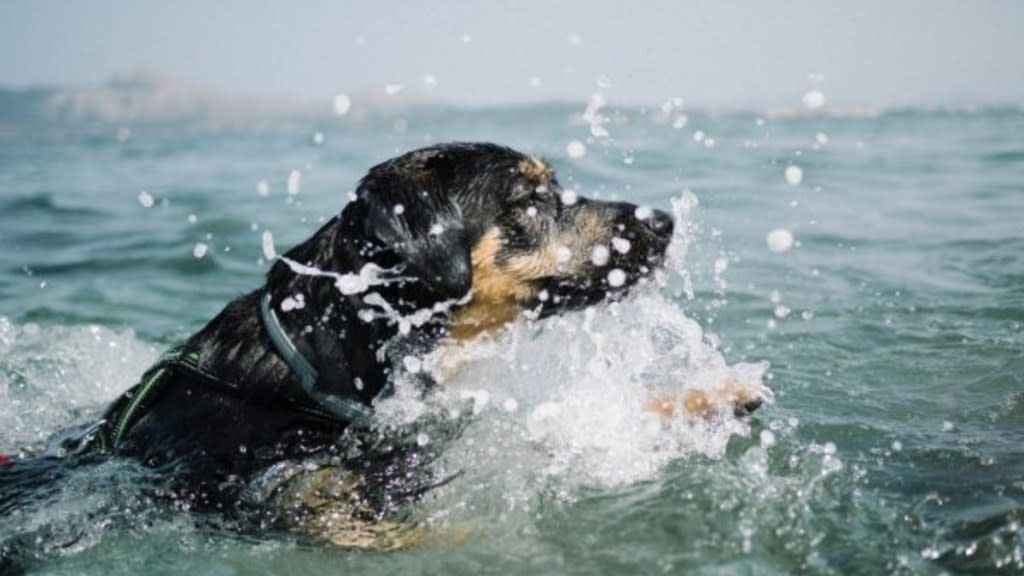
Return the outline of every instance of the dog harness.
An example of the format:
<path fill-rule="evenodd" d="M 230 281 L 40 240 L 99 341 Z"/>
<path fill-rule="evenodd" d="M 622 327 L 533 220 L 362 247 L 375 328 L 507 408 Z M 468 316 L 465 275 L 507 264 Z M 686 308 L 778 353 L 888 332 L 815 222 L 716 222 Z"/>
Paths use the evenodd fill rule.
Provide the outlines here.
<path fill-rule="evenodd" d="M 108 410 L 101 420 L 86 430 L 65 448 L 68 452 L 79 453 L 95 446 L 104 451 L 113 451 L 131 428 L 143 418 L 173 373 L 185 372 L 194 378 L 231 395 L 238 395 L 243 391 L 239 384 L 222 379 L 202 368 L 198 351 L 187 351 L 178 346 L 163 355 L 157 363 L 144 374 L 140 382 L 121 396 Z M 271 306 L 271 295 L 265 292 L 260 303 L 260 318 L 276 352 L 297 378 L 302 389 L 313 402 L 313 406 L 293 408 L 318 418 L 343 424 L 366 425 L 372 414 L 370 408 L 357 400 L 343 398 L 320 390 L 318 372 L 303 355 L 285 332 Z"/>
<path fill-rule="evenodd" d="M 203 382 L 234 394 L 238 394 L 239 388 L 236 384 L 228 382 L 202 369 L 199 363 L 200 355 L 198 351 L 188 352 L 178 346 L 163 355 L 158 362 L 145 373 L 141 381 L 121 396 L 109 409 L 99 422 L 85 431 L 76 441 L 77 447 L 67 446 L 72 452 L 82 452 L 96 444 L 101 451 L 111 451 L 117 447 L 127 432 L 142 419 L 157 397 L 171 374 L 181 371 L 190 373 Z"/>

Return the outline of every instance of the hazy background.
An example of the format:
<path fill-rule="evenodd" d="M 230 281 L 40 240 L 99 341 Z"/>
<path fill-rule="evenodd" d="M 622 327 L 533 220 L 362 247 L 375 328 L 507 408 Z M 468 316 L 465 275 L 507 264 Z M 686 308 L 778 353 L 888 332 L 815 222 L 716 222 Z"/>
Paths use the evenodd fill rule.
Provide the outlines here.
<path fill-rule="evenodd" d="M 129 1 L 68 2 L 31 0 L 0 3 L 0 87 L 99 85 L 114 75 L 144 68 L 224 92 L 317 101 L 338 93 L 382 95 L 389 84 L 401 97 L 477 105 L 584 99 L 598 88 L 617 103 L 657 103 L 677 95 L 694 105 L 716 107 L 758 106 L 797 107 L 808 89 L 822 90 L 830 106 L 867 106 L 1020 104 L 1024 99 L 1024 33 L 1024 3 L 1012 1 L 678 2 L 577 1 L 569 2 L 355 2 L 349 3 L 186 0 L 160 3 Z"/>

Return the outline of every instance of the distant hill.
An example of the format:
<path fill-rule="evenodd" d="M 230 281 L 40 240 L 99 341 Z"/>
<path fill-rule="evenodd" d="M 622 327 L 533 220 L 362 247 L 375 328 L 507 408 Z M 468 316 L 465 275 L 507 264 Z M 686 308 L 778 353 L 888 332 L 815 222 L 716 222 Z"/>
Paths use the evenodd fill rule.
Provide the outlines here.
<path fill-rule="evenodd" d="M 135 71 L 113 77 L 101 86 L 65 87 L 38 87 L 22 89 L 0 89 L 0 125 L 19 125 L 41 123 L 140 123 L 185 120 L 213 121 L 219 123 L 227 123 L 258 120 L 328 116 L 332 114 L 331 100 L 327 98 L 317 102 L 232 95 L 223 94 L 199 85 L 151 71 Z M 406 108 L 412 103 L 406 98 L 363 91 L 352 96 L 351 117 L 357 118 L 368 113 Z"/>

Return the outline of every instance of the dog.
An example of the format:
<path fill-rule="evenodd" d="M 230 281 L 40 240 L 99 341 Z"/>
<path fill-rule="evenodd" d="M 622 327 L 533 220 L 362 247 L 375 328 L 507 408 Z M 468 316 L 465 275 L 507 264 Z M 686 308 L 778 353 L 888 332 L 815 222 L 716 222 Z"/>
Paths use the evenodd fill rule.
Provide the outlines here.
<path fill-rule="evenodd" d="M 626 203 L 586 199 L 563 187 L 548 162 L 492 143 L 447 143 L 415 150 L 373 166 L 358 184 L 354 199 L 309 238 L 272 263 L 263 286 L 228 303 L 222 311 L 147 372 L 140 383 L 116 400 L 76 449 L 132 457 L 151 467 L 171 471 L 191 506 L 225 508 L 247 497 L 253 481 L 268 470 L 286 470 L 264 483 L 260 500 L 292 512 L 289 523 L 311 533 L 345 532 L 336 542 L 376 541 L 393 526 L 383 522 L 383 502 L 395 502 L 403 488 L 391 480 L 408 477 L 403 468 L 430 460 L 402 448 L 402 442 L 374 443 L 359 432 L 372 427 L 374 401 L 392 392 L 396 375 L 443 342 L 464 340 L 495 330 L 527 313 L 536 319 L 621 297 L 661 266 L 673 232 L 673 220 L 667 213 Z M 325 526 L 323 517 L 337 518 L 339 509 L 352 521 L 345 530 Z M 433 385 L 424 370 L 415 375 L 425 391 Z M 293 464 L 312 460 L 330 463 L 314 469 Z M 403 491 L 412 499 L 423 487 Z"/>

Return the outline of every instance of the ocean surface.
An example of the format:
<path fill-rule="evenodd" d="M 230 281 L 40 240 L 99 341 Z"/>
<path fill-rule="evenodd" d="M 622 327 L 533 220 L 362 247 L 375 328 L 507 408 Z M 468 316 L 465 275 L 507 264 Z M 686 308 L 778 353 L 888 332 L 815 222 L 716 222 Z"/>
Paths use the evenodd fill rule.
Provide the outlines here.
<path fill-rule="evenodd" d="M 262 240 L 269 231 L 279 253 L 307 236 L 345 204 L 359 177 L 375 163 L 424 144 L 453 140 L 490 140 L 545 157 L 579 195 L 624 200 L 673 211 L 678 223 L 670 263 L 657 284 L 637 291 L 626 301 L 535 323 L 522 321 L 459 352 L 473 360 L 449 379 L 444 394 L 472 398 L 477 414 L 464 434 L 446 447 L 442 467 L 458 476 L 407 511 L 434 534 L 425 545 L 394 552 L 336 549 L 280 534 L 252 535 L 154 499 L 141 487 L 150 472 L 132 462 L 108 461 L 71 472 L 42 488 L 33 502 L 0 515 L 0 542 L 19 542 L 21 562 L 39 574 L 517 574 L 1024 574 L 1024 112 L 1018 109 L 885 111 L 869 114 L 706 113 L 669 103 L 644 109 L 566 105 L 495 109 L 402 108 L 363 115 L 232 118 L 18 120 L 21 108 L 10 110 L 0 131 L 0 455 L 42 450 L 58 431 L 90 422 L 167 348 L 205 324 L 230 298 L 260 285 L 268 266 Z M 684 418 L 666 422 L 642 409 L 650 391 L 708 387 L 727 379 L 772 389 L 775 397 L 749 420 Z M 408 413 L 407 406 L 383 406 L 381 418 Z"/>

